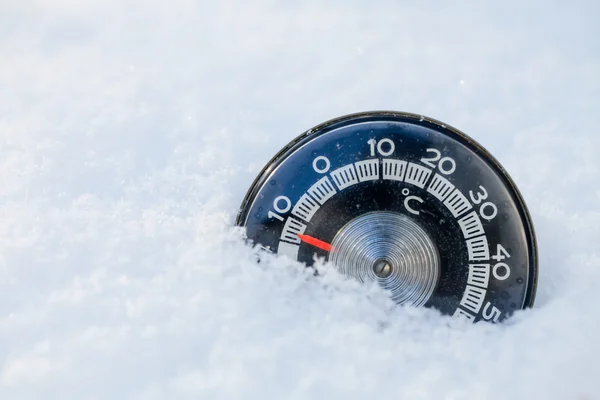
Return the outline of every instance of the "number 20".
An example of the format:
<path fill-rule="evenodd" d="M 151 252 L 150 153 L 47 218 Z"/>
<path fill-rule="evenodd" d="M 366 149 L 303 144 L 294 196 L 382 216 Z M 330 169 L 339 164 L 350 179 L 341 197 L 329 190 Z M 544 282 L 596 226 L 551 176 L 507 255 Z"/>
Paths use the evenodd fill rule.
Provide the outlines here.
<path fill-rule="evenodd" d="M 441 152 L 438 150 L 433 148 L 429 148 L 425 150 L 428 153 L 433 153 L 434 157 L 427 158 L 423 157 L 420 161 L 432 168 L 438 168 L 441 173 L 445 175 L 449 175 L 453 173 L 456 169 L 456 163 L 453 158 L 447 157 L 441 157 Z"/>

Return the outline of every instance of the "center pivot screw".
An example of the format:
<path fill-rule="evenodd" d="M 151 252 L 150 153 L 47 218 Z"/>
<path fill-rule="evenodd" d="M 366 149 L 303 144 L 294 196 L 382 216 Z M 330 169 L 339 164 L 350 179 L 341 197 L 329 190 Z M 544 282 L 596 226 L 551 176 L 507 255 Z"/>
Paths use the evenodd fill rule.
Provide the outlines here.
<path fill-rule="evenodd" d="M 373 266 L 373 270 L 377 277 L 380 278 L 384 279 L 390 276 L 392 272 L 392 266 L 387 260 L 383 259 L 381 260 L 377 260 L 374 264 Z"/>

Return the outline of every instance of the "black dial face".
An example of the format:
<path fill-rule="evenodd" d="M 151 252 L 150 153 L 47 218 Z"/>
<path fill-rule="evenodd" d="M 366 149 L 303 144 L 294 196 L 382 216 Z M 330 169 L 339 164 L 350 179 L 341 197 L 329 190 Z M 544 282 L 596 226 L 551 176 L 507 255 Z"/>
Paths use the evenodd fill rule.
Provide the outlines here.
<path fill-rule="evenodd" d="M 479 145 L 462 133 L 435 120 L 411 114 L 391 112 L 374 112 L 351 115 L 330 121 L 308 131 L 291 142 L 261 172 L 247 194 L 236 223 L 245 227 L 248 238 L 268 251 L 311 265 L 317 257 L 322 257 L 341 272 L 362 282 L 375 281 L 390 292 L 391 297 L 399 304 L 433 307 L 444 313 L 471 320 L 501 321 L 516 310 L 533 305 L 537 274 L 536 248 L 532 225 L 524 203 L 515 186 L 499 164 Z"/>

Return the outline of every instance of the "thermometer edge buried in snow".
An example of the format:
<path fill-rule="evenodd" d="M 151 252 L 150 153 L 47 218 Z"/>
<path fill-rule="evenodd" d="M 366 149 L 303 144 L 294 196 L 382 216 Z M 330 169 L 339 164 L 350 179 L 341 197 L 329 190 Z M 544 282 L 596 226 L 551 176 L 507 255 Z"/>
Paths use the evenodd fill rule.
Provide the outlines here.
<path fill-rule="evenodd" d="M 325 122 L 299 135 L 274 156 L 258 175 L 243 201 L 235 224 L 245 227 L 248 239 L 267 250 L 312 265 L 315 255 L 329 260 L 340 272 L 361 282 L 375 281 L 390 292 L 392 299 L 399 304 L 432 307 L 444 313 L 474 321 L 502 321 L 516 310 L 533 306 L 537 282 L 537 249 L 532 221 L 524 201 L 516 186 L 499 162 L 480 145 L 462 132 L 434 119 L 402 112 L 375 111 L 348 115 Z"/>

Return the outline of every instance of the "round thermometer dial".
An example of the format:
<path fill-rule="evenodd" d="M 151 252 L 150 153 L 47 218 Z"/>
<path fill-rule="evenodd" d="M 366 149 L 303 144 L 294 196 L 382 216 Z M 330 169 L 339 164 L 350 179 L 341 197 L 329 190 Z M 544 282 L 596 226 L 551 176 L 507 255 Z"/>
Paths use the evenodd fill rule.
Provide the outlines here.
<path fill-rule="evenodd" d="M 392 299 L 399 304 L 432 307 L 455 317 L 499 322 L 516 310 L 533 305 L 537 275 L 537 256 L 533 227 L 523 199 L 507 173 L 489 153 L 465 134 L 438 121 L 417 115 L 395 112 L 367 112 L 334 119 L 309 130 L 292 141 L 273 158 L 257 177 L 246 196 L 237 219 L 237 224 L 246 227 L 246 237 L 266 250 L 311 265 L 318 258 L 323 258 L 343 274 L 362 282 L 376 282 L 389 292 Z"/>

